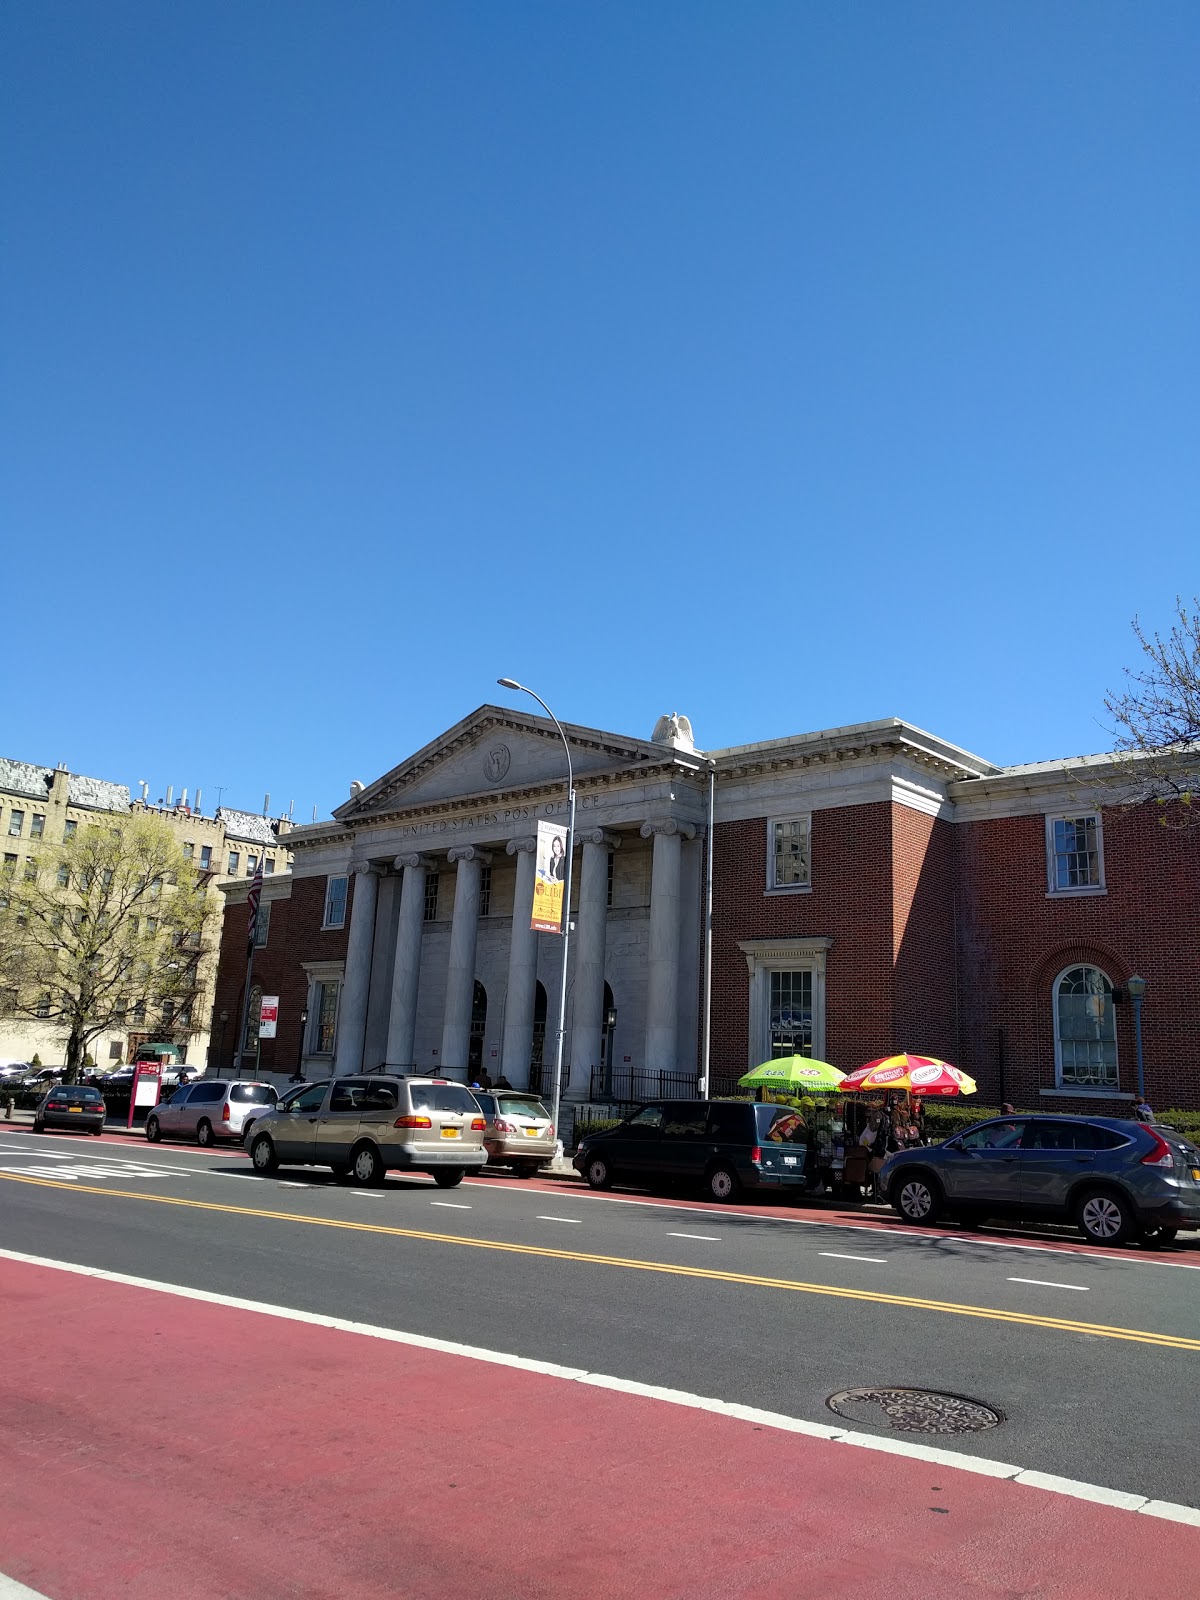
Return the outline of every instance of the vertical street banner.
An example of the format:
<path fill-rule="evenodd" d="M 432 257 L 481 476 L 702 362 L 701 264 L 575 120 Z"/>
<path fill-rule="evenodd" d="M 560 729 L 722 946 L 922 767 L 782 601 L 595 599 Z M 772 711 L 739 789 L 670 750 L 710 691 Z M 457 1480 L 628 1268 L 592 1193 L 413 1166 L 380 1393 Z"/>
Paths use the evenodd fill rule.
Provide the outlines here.
<path fill-rule="evenodd" d="M 531 925 L 533 931 L 561 933 L 564 884 L 566 868 L 566 844 L 567 828 L 540 819 L 537 824 L 536 866 Z"/>
<path fill-rule="evenodd" d="M 260 1022 L 258 1034 L 260 1039 L 275 1038 L 278 1018 L 279 997 L 264 995 L 261 1002 Z"/>

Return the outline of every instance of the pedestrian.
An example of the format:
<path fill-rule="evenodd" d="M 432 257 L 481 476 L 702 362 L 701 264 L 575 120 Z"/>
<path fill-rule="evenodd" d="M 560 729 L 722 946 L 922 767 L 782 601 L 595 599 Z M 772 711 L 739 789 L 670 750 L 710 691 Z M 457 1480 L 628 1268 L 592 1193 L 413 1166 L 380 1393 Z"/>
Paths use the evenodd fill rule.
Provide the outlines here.
<path fill-rule="evenodd" d="M 1000 1110 L 1002 1115 L 1011 1115 L 1015 1114 L 1015 1106 L 1011 1103 L 1006 1101 L 1001 1104 Z"/>
<path fill-rule="evenodd" d="M 491 1090 L 493 1086 L 492 1081 L 486 1069 L 482 1069 L 480 1073 L 480 1086 L 484 1091 Z"/>
<path fill-rule="evenodd" d="M 512 1088 L 511 1084 L 503 1074 L 496 1080 L 495 1088 L 499 1090 L 507 1090 Z"/>
<path fill-rule="evenodd" d="M 1144 1096 L 1140 1095 L 1134 1109 L 1134 1116 L 1137 1121 L 1148 1124 L 1153 1124 L 1155 1120 L 1154 1112 Z"/>

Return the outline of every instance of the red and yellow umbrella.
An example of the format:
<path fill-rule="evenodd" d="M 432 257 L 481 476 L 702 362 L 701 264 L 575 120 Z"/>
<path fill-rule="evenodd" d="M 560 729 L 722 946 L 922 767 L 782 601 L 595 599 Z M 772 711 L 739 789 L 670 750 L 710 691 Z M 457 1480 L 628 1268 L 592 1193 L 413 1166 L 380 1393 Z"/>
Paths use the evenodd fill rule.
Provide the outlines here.
<path fill-rule="evenodd" d="M 943 1060 L 909 1053 L 901 1053 L 871 1062 L 847 1076 L 839 1087 L 839 1092 L 872 1091 L 908 1091 L 916 1094 L 947 1096 L 975 1094 L 977 1085 L 971 1077 Z"/>

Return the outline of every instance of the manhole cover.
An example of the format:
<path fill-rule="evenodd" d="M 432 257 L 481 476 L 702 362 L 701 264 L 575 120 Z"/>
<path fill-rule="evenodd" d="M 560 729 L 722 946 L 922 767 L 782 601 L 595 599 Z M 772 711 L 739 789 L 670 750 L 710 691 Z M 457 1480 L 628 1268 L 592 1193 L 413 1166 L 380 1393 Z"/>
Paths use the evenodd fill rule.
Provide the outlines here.
<path fill-rule="evenodd" d="M 836 1414 L 855 1423 L 883 1424 L 900 1430 L 928 1434 L 955 1434 L 984 1430 L 998 1426 L 1004 1421 L 1003 1412 L 961 1395 L 912 1388 L 858 1388 L 838 1392 L 828 1397 L 827 1406 Z"/>

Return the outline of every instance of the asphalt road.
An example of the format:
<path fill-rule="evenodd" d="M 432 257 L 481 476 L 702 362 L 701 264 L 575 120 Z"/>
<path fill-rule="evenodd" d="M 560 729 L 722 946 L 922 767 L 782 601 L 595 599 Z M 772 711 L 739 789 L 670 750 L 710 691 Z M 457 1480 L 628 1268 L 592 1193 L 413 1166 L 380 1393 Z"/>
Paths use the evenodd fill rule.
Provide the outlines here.
<path fill-rule="evenodd" d="M 444 1192 L 424 1180 L 390 1177 L 383 1190 L 355 1190 L 303 1169 L 257 1178 L 240 1153 L 0 1131 L 1 1242 L 11 1250 L 427 1335 L 829 1422 L 828 1395 L 860 1385 L 909 1385 L 967 1395 L 1003 1412 L 1001 1428 L 938 1441 L 959 1450 L 1186 1505 L 1200 1505 L 1192 1416 L 1179 1398 L 1194 1391 L 1200 1359 L 1200 1252 L 1097 1251 L 849 1223 L 788 1207 L 727 1209 L 590 1193 L 568 1183 L 529 1184 L 487 1177 Z"/>

